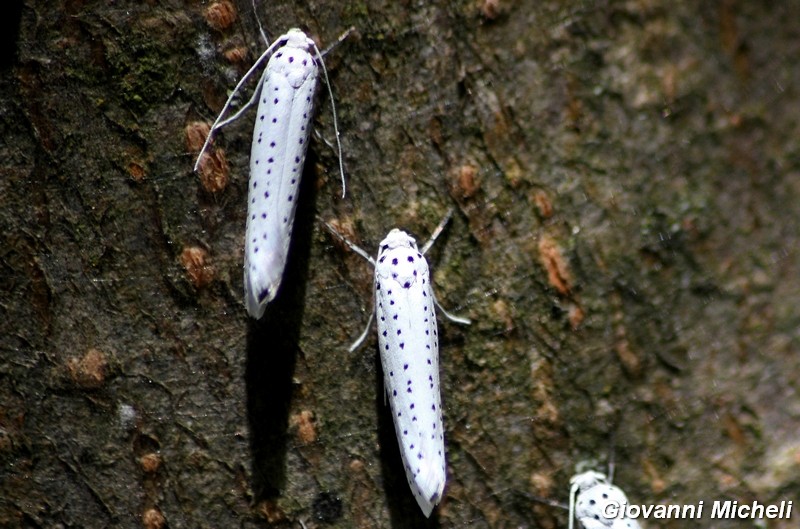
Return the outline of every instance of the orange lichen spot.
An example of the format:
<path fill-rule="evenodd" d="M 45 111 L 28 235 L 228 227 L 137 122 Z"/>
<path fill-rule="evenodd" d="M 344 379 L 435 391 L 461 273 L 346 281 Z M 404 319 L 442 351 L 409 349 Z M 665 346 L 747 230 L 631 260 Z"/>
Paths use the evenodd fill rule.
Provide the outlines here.
<path fill-rule="evenodd" d="M 554 384 L 552 376 L 552 366 L 547 362 L 542 360 L 532 362 L 530 369 L 530 378 L 532 382 L 532 389 L 531 396 L 534 402 L 539 403 L 534 409 L 534 419 L 538 424 L 545 425 L 557 425 L 560 421 L 560 417 L 558 406 L 553 397 L 554 388 Z"/>
<path fill-rule="evenodd" d="M 642 363 L 640 359 L 632 347 L 627 335 L 624 313 L 622 309 L 622 301 L 618 293 L 614 293 L 611 298 L 611 302 L 615 309 L 613 313 L 613 319 L 615 339 L 614 349 L 626 372 L 631 375 L 637 376 L 641 373 Z"/>
<path fill-rule="evenodd" d="M 722 490 L 729 490 L 741 485 L 740 479 L 733 475 L 726 472 L 721 474 L 717 477 L 718 487 Z"/>
<path fill-rule="evenodd" d="M 223 55 L 227 61 L 233 64 L 239 64 L 243 63 L 246 59 L 248 55 L 248 51 L 246 47 L 242 46 L 237 46 L 226 49 L 223 53 Z"/>
<path fill-rule="evenodd" d="M 494 20 L 501 14 L 502 8 L 501 10 L 500 0 L 480 0 L 480 10 L 481 14 L 485 19 L 490 20 Z"/>
<path fill-rule="evenodd" d="M 650 479 L 650 486 L 652 491 L 656 494 L 660 494 L 665 490 L 667 485 L 663 478 L 661 478 L 657 469 L 656 465 L 652 463 L 649 459 L 645 459 L 642 463 L 645 472 Z"/>
<path fill-rule="evenodd" d="M 276 524 L 286 520 L 286 513 L 278 506 L 274 500 L 264 500 L 258 504 L 257 509 L 258 513 L 270 524 Z"/>
<path fill-rule="evenodd" d="M 196 288 L 201 288 L 209 284 L 214 279 L 215 273 L 213 268 L 210 264 L 210 257 L 207 251 L 201 247 L 192 246 L 184 248 L 180 256 L 180 261 L 187 273 L 188 278 Z"/>
<path fill-rule="evenodd" d="M 200 162 L 198 168 L 199 178 L 202 186 L 205 191 L 211 193 L 216 193 L 226 188 L 229 178 L 229 167 L 224 150 L 217 148 L 212 153 L 206 152 L 201 156 Z"/>
<path fill-rule="evenodd" d="M 314 414 L 308 410 L 304 410 L 299 413 L 292 416 L 290 423 L 296 430 L 296 435 L 299 442 L 304 445 L 310 444 L 316 441 L 317 437 Z"/>
<path fill-rule="evenodd" d="M 514 323 L 510 308 L 506 302 L 502 299 L 498 299 L 491 305 L 495 318 L 498 319 L 504 326 L 504 331 L 508 333 L 514 330 Z"/>
<path fill-rule="evenodd" d="M 204 16 L 209 26 L 218 31 L 222 31 L 231 26 L 236 19 L 237 15 L 235 6 L 228 0 L 221 0 L 210 5 L 204 12 Z"/>
<path fill-rule="evenodd" d="M 156 453 L 148 453 L 141 456 L 139 460 L 140 466 L 144 472 L 148 474 L 152 474 L 156 472 L 160 468 L 162 460 L 160 455 Z"/>
<path fill-rule="evenodd" d="M 186 125 L 184 131 L 186 148 L 189 153 L 199 153 L 205 142 L 210 132 L 210 125 L 204 121 L 192 121 Z"/>
<path fill-rule="evenodd" d="M 129 173 L 131 177 L 135 182 L 139 183 L 144 179 L 145 175 L 145 169 L 143 165 L 134 161 L 129 163 L 128 168 Z"/>
<path fill-rule="evenodd" d="M 354 473 L 359 473 L 363 471 L 365 467 L 365 465 L 363 461 L 359 459 L 354 459 L 350 461 L 348 466 L 350 471 Z"/>
<path fill-rule="evenodd" d="M 517 188 L 522 180 L 524 173 L 523 169 L 517 161 L 513 159 L 509 159 L 503 166 L 505 179 L 508 184 L 513 188 Z"/>
<path fill-rule="evenodd" d="M 641 361 L 631 348 L 629 340 L 627 338 L 624 326 L 619 326 L 616 331 L 616 335 L 615 351 L 619 359 L 626 371 L 632 375 L 638 375 L 641 371 Z"/>
<path fill-rule="evenodd" d="M 452 186 L 458 198 L 464 199 L 474 196 L 481 186 L 477 178 L 478 169 L 474 166 L 470 164 L 465 164 L 457 168 L 454 173 Z"/>
<path fill-rule="evenodd" d="M 571 275 L 568 268 L 567 263 L 563 256 L 562 251 L 555 240 L 546 234 L 541 236 L 538 246 L 540 262 L 547 272 L 549 284 L 560 294 L 564 296 L 569 295 L 571 288 Z"/>
<path fill-rule="evenodd" d="M 530 477 L 530 484 L 535 494 L 541 497 L 549 497 L 553 495 L 554 483 L 551 475 L 541 472 L 533 472 Z"/>
<path fill-rule="evenodd" d="M 745 432 L 745 428 L 736 416 L 730 413 L 728 413 L 723 416 L 722 424 L 729 438 L 733 440 L 735 444 L 744 449 L 748 444 L 747 436 Z"/>
<path fill-rule="evenodd" d="M 569 307 L 568 312 L 568 318 L 571 326 L 573 330 L 577 330 L 584 318 L 585 314 L 581 306 L 576 304 L 574 304 Z"/>
<path fill-rule="evenodd" d="M 671 64 L 664 68 L 661 77 L 661 86 L 665 101 L 667 104 L 671 104 L 675 101 L 678 89 L 678 68 Z"/>
<path fill-rule="evenodd" d="M 354 244 L 358 244 L 358 240 L 353 220 L 350 216 L 339 219 L 335 218 L 327 221 L 327 224 L 331 226 L 338 234 Z M 339 249 L 348 252 L 352 251 L 351 249 L 341 238 L 334 235 L 331 239 Z"/>
<path fill-rule="evenodd" d="M 156 508 L 149 508 L 144 511 L 142 517 L 142 521 L 144 529 L 161 529 L 166 525 L 166 521 L 162 513 Z"/>
<path fill-rule="evenodd" d="M 73 357 L 68 362 L 67 367 L 71 378 L 78 386 L 89 389 L 93 389 L 102 386 L 105 381 L 108 369 L 108 362 L 106 356 L 102 351 L 92 348 L 81 358 Z"/>
<path fill-rule="evenodd" d="M 540 216 L 544 219 L 550 218 L 553 214 L 553 206 L 548 195 L 545 191 L 541 190 L 537 190 L 533 196 L 533 201 L 537 209 Z"/>

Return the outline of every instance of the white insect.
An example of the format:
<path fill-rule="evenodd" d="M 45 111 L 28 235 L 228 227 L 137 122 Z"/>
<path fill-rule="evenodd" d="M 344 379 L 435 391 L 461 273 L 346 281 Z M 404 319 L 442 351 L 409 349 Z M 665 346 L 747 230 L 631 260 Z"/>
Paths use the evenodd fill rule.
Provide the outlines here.
<path fill-rule="evenodd" d="M 299 29 L 291 29 L 268 48 L 238 83 L 211 129 L 195 165 L 197 170 L 214 132 L 235 120 L 259 98 L 258 107 L 251 148 L 244 272 L 245 303 L 250 316 L 257 319 L 262 316 L 268 303 L 275 297 L 280 286 L 287 258 L 297 202 L 299 182 L 302 175 L 313 111 L 313 98 L 319 75 L 317 58 L 327 79 L 327 72 L 316 44 Z M 221 121 L 235 95 L 250 76 L 271 53 L 272 55 L 251 99 L 232 117 Z M 337 142 L 344 197 L 344 176 L 336 117 L 334 108 L 334 125 Z"/>
<path fill-rule="evenodd" d="M 623 516 L 612 518 L 607 517 L 606 507 L 612 504 L 621 509 L 628 503 L 627 497 L 620 488 L 609 483 L 604 474 L 593 471 L 589 471 L 572 476 L 570 495 L 570 512 L 569 529 L 573 528 L 574 519 L 577 518 L 584 529 L 641 529 L 636 519 Z"/>
<path fill-rule="evenodd" d="M 378 320 L 378 341 L 384 377 L 384 386 L 389 398 L 394 424 L 408 483 L 424 515 L 428 517 L 442 498 L 446 477 L 444 438 L 439 380 L 438 333 L 434 308 L 435 304 L 450 320 L 469 325 L 469 320 L 449 315 L 436 301 L 431 285 L 428 266 L 424 256 L 451 216 L 451 211 L 436 229 L 430 240 L 420 252 L 414 238 L 399 229 L 393 229 L 380 244 L 377 262 L 359 248 L 342 238 L 352 249 L 370 261 L 375 266 L 375 310 Z M 350 349 L 352 351 L 362 343 L 371 325 L 372 314 L 365 331 Z M 341 237 L 333 228 L 327 225 L 334 234 Z"/>

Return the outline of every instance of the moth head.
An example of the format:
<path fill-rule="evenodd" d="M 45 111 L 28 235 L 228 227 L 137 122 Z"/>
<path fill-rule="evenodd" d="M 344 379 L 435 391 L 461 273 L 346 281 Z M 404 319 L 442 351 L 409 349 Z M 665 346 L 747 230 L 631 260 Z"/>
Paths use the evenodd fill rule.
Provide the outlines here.
<path fill-rule="evenodd" d="M 379 255 L 386 251 L 398 248 L 409 248 L 418 251 L 417 245 L 415 239 L 402 230 L 397 229 L 393 229 L 380 244 L 379 249 Z"/>
<path fill-rule="evenodd" d="M 607 479 L 605 475 L 599 472 L 593 471 L 588 471 L 576 475 L 571 478 L 570 483 L 573 489 L 577 491 L 585 490 L 599 483 L 606 483 Z"/>
<path fill-rule="evenodd" d="M 307 36 L 303 31 L 297 28 L 292 28 L 285 34 L 281 40 L 285 40 L 285 45 L 296 48 L 307 49 L 313 49 L 315 45 L 314 41 Z"/>

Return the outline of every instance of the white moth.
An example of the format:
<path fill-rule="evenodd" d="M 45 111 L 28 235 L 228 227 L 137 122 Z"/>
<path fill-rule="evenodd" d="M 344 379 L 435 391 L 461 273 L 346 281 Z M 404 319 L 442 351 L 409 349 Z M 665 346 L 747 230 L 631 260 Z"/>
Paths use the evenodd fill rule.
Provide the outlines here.
<path fill-rule="evenodd" d="M 572 476 L 570 495 L 570 512 L 569 529 L 573 528 L 574 519 L 577 518 L 584 529 L 641 529 L 637 520 L 624 516 L 613 518 L 608 517 L 607 506 L 613 505 L 621 509 L 628 503 L 627 497 L 620 488 L 609 483 L 604 474 L 593 471 L 589 471 Z"/>
<path fill-rule="evenodd" d="M 375 270 L 374 286 L 380 356 L 384 377 L 384 386 L 389 398 L 394 424 L 408 483 L 424 515 L 428 517 L 442 498 L 446 477 L 444 437 L 439 379 L 438 334 L 434 305 L 438 306 L 447 317 L 456 322 L 470 324 L 469 320 L 449 315 L 436 301 L 431 285 L 429 271 L 424 255 L 450 218 L 451 211 L 440 224 L 429 242 L 420 251 L 414 238 L 399 229 L 393 229 L 380 244 L 377 262 L 359 248 L 344 240 L 355 251 L 374 264 Z M 365 331 L 350 349 L 354 350 L 364 339 L 371 325 L 372 314 Z M 340 237 L 333 228 L 327 227 Z"/>
<path fill-rule="evenodd" d="M 319 76 L 317 57 L 327 80 L 327 74 L 319 51 L 314 42 L 299 29 L 292 29 L 272 43 L 238 83 L 212 128 L 195 165 L 196 172 L 214 131 L 236 119 L 259 98 L 251 149 L 245 246 L 244 278 L 245 302 L 249 315 L 257 319 L 262 316 L 268 303 L 275 297 L 280 286 L 286 263 L 296 208 L 299 182 L 302 175 L 313 111 L 313 99 Z M 232 117 L 221 121 L 235 94 L 266 57 L 273 53 L 250 101 Z M 344 175 L 339 144 L 340 168 L 344 193 Z M 336 133 L 337 145 L 339 137 L 337 128 Z M 336 123 L 334 109 L 334 128 Z"/>

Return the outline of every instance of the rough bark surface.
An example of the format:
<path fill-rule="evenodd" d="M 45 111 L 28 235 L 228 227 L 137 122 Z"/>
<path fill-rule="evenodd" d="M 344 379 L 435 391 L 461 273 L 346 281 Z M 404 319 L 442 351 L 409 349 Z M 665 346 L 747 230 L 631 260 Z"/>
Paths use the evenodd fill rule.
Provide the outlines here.
<path fill-rule="evenodd" d="M 554 2 L 491 0 L 436 2 L 261 2 L 254 13 L 250 1 L 28 0 L 6 4 L 0 79 L 0 523 L 5 527 L 327 527 L 565 527 L 567 512 L 538 499 L 567 503 L 568 480 L 580 464 L 603 471 L 615 461 L 615 480 L 634 502 L 687 503 L 724 499 L 771 502 L 800 499 L 800 142 L 799 3 L 640 1 Z M 242 256 L 252 112 L 217 137 L 214 162 L 203 180 L 191 171 L 203 122 L 212 122 L 233 85 L 263 49 L 256 16 L 273 37 L 298 25 L 324 47 L 352 25 L 357 31 L 326 56 L 344 145 L 349 194 L 342 200 L 329 100 L 321 90 L 287 273 L 278 297 L 260 322 L 249 321 L 242 303 Z M 315 217 L 337 221 L 345 233 L 372 253 L 389 229 L 400 226 L 424 240 L 450 206 L 457 214 L 429 255 L 438 297 L 447 308 L 474 320 L 469 328 L 440 322 L 448 475 L 445 500 L 425 521 L 407 488 L 383 391 L 374 335 L 358 352 L 347 354 L 371 311 L 371 269 L 322 230 Z M 698 527 L 743 527 L 751 521 L 705 519 L 689 522 Z M 645 527 L 686 527 L 687 520 L 649 520 Z M 765 528 L 797 527 L 795 519 L 767 521 Z"/>

